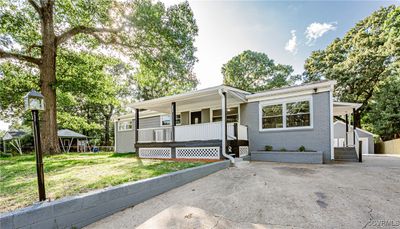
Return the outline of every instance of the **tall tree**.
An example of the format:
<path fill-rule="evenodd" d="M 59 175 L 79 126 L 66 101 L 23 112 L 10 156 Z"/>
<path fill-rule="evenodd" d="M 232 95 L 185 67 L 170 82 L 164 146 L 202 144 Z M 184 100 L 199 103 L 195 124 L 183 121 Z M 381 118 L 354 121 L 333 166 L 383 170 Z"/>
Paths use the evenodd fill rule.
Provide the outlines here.
<path fill-rule="evenodd" d="M 400 75 L 392 75 L 385 80 L 376 92 L 370 104 L 370 110 L 364 119 L 364 120 L 371 125 L 367 125 L 367 127 L 372 130 L 375 134 L 379 134 L 383 140 L 390 140 L 394 138 L 400 138 Z"/>
<path fill-rule="evenodd" d="M 105 145 L 110 145 L 110 122 L 111 116 L 115 110 L 119 108 L 122 102 L 126 100 L 129 94 L 129 81 L 122 71 L 124 64 L 113 58 L 105 57 L 101 55 L 96 55 L 85 52 L 73 52 L 66 50 L 60 49 L 57 54 L 58 58 L 57 67 L 57 81 L 56 85 L 57 93 L 57 123 L 59 128 L 66 128 L 81 132 L 97 139 L 102 139 Z M 20 118 L 23 114 L 23 105 L 22 96 L 31 88 L 38 89 L 38 70 L 17 65 L 7 61 L 0 65 L 3 76 L 0 81 L 0 96 L 1 100 L 0 105 L 0 118 L 11 122 L 20 121 Z"/>
<path fill-rule="evenodd" d="M 160 49 L 156 47 L 157 42 L 156 37 L 166 31 L 157 29 L 160 26 L 167 27 L 166 23 L 160 23 L 153 14 L 158 14 L 152 9 L 158 7 L 160 3 L 153 4 L 150 0 L 123 1 L 109 0 L 90 1 L 80 0 L 75 1 L 65 0 L 18 0 L 14 1 L 0 0 L 0 50 L 0 59 L 12 59 L 20 65 L 37 68 L 40 76 L 38 82 L 41 91 L 45 98 L 46 108 L 43 114 L 42 139 L 44 151 L 52 153 L 59 151 L 57 135 L 57 113 L 56 92 L 57 84 L 56 69 L 58 57 L 57 53 L 60 48 L 68 50 L 94 50 L 132 57 L 134 63 L 140 62 L 139 56 L 146 54 L 153 59 Z M 165 50 L 172 49 L 175 57 L 172 61 L 177 61 L 177 53 L 181 52 L 190 56 L 190 52 L 195 50 L 190 48 L 186 51 L 187 39 L 192 38 L 183 36 L 185 31 L 181 32 L 183 25 L 192 23 L 193 17 L 186 17 L 182 14 L 189 11 L 171 10 L 171 17 L 169 21 L 172 28 L 161 44 Z M 188 9 L 188 3 L 181 3 L 179 7 Z M 184 63 L 179 66 L 187 67 Z"/>
<path fill-rule="evenodd" d="M 350 29 L 342 39 L 337 38 L 324 50 L 319 50 L 312 53 L 305 63 L 305 67 L 304 80 L 308 82 L 323 79 L 332 79 L 337 80 L 335 92 L 335 97 L 342 101 L 363 103 L 361 107 L 358 111 L 361 116 L 369 109 L 369 103 L 372 99 L 375 92 L 386 79 L 391 75 L 398 74 L 400 65 L 399 45 L 400 13 L 399 15 L 400 7 L 392 6 L 380 9 L 358 23 L 354 28 Z"/>
<path fill-rule="evenodd" d="M 294 82 L 292 77 L 293 69 L 291 66 L 287 65 L 275 64 L 273 60 L 263 53 L 246 50 L 233 58 L 223 65 L 222 69 L 222 73 L 224 77 L 224 84 L 242 89 L 251 92 L 255 92 L 288 85 Z"/>
<path fill-rule="evenodd" d="M 137 28 L 141 28 L 144 32 L 137 35 L 142 40 L 150 41 L 147 47 L 152 47 L 150 52 L 148 48 L 137 52 L 135 58 L 139 65 L 134 77 L 137 87 L 137 98 L 146 100 L 187 91 L 192 90 L 197 86 L 198 82 L 193 72 L 193 67 L 197 59 L 194 55 L 196 49 L 194 45 L 195 36 L 197 36 L 198 30 L 191 8 L 187 2 L 170 7 L 166 9 L 162 3 L 152 4 L 148 1 L 147 4 L 140 4 L 135 7 L 138 12 L 146 12 L 146 14 L 137 14 L 134 22 Z M 150 27 L 148 21 L 154 22 Z"/>

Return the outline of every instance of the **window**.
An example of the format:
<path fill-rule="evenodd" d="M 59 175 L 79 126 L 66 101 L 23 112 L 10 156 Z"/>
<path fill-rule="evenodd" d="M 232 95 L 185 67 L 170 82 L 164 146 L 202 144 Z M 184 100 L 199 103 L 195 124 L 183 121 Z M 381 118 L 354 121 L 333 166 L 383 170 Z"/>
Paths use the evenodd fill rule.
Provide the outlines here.
<path fill-rule="evenodd" d="M 262 128 L 264 129 L 279 128 L 283 128 L 283 121 L 282 104 L 276 104 L 278 105 L 274 105 L 264 106 L 262 109 Z"/>
<path fill-rule="evenodd" d="M 171 117 L 168 115 L 163 115 L 165 116 L 161 116 L 161 126 L 167 126 L 171 125 Z"/>
<path fill-rule="evenodd" d="M 127 130 L 131 130 L 133 126 L 132 123 L 132 121 L 121 121 L 119 122 L 118 123 L 118 130 L 121 131 Z"/>
<path fill-rule="evenodd" d="M 298 102 L 287 103 L 286 106 L 286 126 L 289 127 L 297 127 L 310 126 L 310 105 L 309 101 L 300 101 Z"/>
<path fill-rule="evenodd" d="M 271 104 L 271 103 L 263 105 L 261 102 L 260 107 L 260 130 L 277 129 L 286 129 L 297 128 L 312 127 L 312 110 L 311 101 L 312 97 L 307 98 L 294 100 Z"/>
<path fill-rule="evenodd" d="M 226 113 L 227 118 L 227 122 L 230 123 L 235 122 L 239 122 L 238 107 L 232 107 L 227 109 L 227 115 Z M 217 109 L 212 111 L 212 121 L 215 122 L 222 121 L 222 111 L 221 109 Z"/>
<path fill-rule="evenodd" d="M 161 126 L 170 126 L 172 124 L 171 120 L 171 116 L 169 115 L 165 115 L 161 116 Z M 178 114 L 176 116 L 176 125 L 180 125 L 181 123 L 181 116 L 182 115 Z"/>

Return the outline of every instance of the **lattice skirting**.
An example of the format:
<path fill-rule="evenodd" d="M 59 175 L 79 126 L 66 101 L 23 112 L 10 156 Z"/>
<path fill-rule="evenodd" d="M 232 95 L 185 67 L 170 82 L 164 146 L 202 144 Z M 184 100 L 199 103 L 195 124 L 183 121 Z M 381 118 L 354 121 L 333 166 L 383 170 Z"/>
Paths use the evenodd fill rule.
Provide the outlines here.
<path fill-rule="evenodd" d="M 248 146 L 239 146 L 239 157 L 247 156 L 249 151 L 249 150 Z"/>
<path fill-rule="evenodd" d="M 139 148 L 139 157 L 144 158 L 171 158 L 171 148 Z"/>
<path fill-rule="evenodd" d="M 181 158 L 200 159 L 220 159 L 220 147 L 181 147 L 183 148 L 177 147 L 176 150 L 176 158 Z"/>

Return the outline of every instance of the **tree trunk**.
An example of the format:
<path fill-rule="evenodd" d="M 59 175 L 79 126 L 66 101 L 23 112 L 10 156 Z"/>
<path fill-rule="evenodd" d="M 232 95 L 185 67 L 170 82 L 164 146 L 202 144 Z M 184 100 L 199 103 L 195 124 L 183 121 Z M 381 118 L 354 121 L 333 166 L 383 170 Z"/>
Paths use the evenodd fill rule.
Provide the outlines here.
<path fill-rule="evenodd" d="M 56 81 L 56 54 L 57 50 L 56 43 L 56 39 L 54 31 L 53 16 L 53 1 L 51 0 L 42 8 L 42 21 L 41 25 L 42 33 L 42 63 L 40 66 L 40 82 L 41 92 L 44 96 L 45 108 L 41 122 L 42 140 L 43 152 L 52 154 L 60 152 L 57 133 L 56 104 L 56 89 L 55 85 Z"/>
<path fill-rule="evenodd" d="M 105 119 L 105 123 L 104 130 L 105 131 L 104 136 L 104 142 L 105 146 L 110 146 L 110 121 L 114 108 L 114 106 L 112 105 L 110 105 L 110 109 L 108 113 L 109 114 L 104 114 Z"/>

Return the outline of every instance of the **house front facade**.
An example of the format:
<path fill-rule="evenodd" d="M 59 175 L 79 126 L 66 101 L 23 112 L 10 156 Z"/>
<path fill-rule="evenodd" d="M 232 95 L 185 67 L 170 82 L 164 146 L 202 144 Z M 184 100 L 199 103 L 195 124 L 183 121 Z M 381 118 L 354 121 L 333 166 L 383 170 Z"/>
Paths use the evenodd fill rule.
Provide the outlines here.
<path fill-rule="evenodd" d="M 266 149 L 283 152 L 297 152 L 302 146 L 307 151 L 320 153 L 323 163 L 334 159 L 333 117 L 337 111 L 338 115 L 350 113 L 355 109 L 355 104 L 335 104 L 332 94 L 335 81 L 322 81 L 314 83 L 276 89 L 258 93 L 251 93 L 228 86 L 219 86 L 161 98 L 139 102 L 129 105 L 135 112 L 115 118 L 115 152 L 138 152 L 139 156 L 143 158 L 200 159 L 217 160 L 226 158 L 230 159 L 258 154 L 263 155 Z"/>

